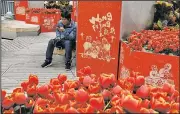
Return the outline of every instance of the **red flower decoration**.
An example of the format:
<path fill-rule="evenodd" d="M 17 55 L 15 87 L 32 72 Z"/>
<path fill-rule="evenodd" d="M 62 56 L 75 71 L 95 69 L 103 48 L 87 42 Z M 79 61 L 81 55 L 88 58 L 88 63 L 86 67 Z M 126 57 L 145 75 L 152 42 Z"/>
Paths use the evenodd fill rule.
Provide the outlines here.
<path fill-rule="evenodd" d="M 99 83 L 97 82 L 93 82 L 95 83 L 91 83 L 88 87 L 88 91 L 91 93 L 96 93 L 100 92 L 101 88 Z"/>
<path fill-rule="evenodd" d="M 80 103 L 84 103 L 88 101 L 89 100 L 89 96 L 88 92 L 84 91 L 86 90 L 80 89 L 79 89 L 76 94 L 76 101 Z"/>
<path fill-rule="evenodd" d="M 40 96 L 45 97 L 48 95 L 50 90 L 49 91 L 49 86 L 47 85 L 43 85 L 39 87 L 38 86 L 37 92 Z"/>
<path fill-rule="evenodd" d="M 35 83 L 34 85 L 28 85 L 27 90 L 27 92 L 28 96 L 32 96 L 36 95 L 37 91 Z"/>
<path fill-rule="evenodd" d="M 21 86 L 25 92 L 27 89 L 27 85 L 28 87 L 29 83 L 28 81 L 25 81 L 21 83 Z"/>
<path fill-rule="evenodd" d="M 141 101 L 134 98 L 133 96 L 129 95 L 127 97 L 126 95 L 124 99 L 122 99 L 122 107 L 128 111 L 128 112 L 133 113 L 139 113 L 141 108 L 141 104 L 140 106 L 141 102 Z"/>
<path fill-rule="evenodd" d="M 90 76 L 85 76 L 83 80 L 83 85 L 85 86 L 89 86 L 92 82 L 92 80 Z"/>
<path fill-rule="evenodd" d="M 109 86 L 114 84 L 115 82 L 115 75 L 113 74 L 104 74 L 104 73 L 100 75 L 99 81 L 102 87 L 104 88 L 108 88 Z"/>
<path fill-rule="evenodd" d="M 1 90 L 1 101 L 3 101 L 6 95 L 6 91 L 5 90 Z"/>
<path fill-rule="evenodd" d="M 105 105 L 104 100 L 102 95 L 98 94 L 95 94 L 91 95 L 89 102 L 91 106 L 95 108 L 97 110 L 102 110 L 103 109 Z"/>
<path fill-rule="evenodd" d="M 135 86 L 140 86 L 144 85 L 145 81 L 144 76 L 137 76 L 135 80 Z"/>
<path fill-rule="evenodd" d="M 39 81 L 37 76 L 32 74 L 30 74 L 29 77 L 29 84 L 34 84 L 38 85 Z"/>
<path fill-rule="evenodd" d="M 67 80 L 67 75 L 65 74 L 59 74 L 58 77 L 59 83 L 62 84 Z"/>
<path fill-rule="evenodd" d="M 14 102 L 12 98 L 8 96 L 7 98 L 6 96 L 2 102 L 2 107 L 6 109 L 8 109 L 14 105 Z"/>
<path fill-rule="evenodd" d="M 136 94 L 138 96 L 141 98 L 148 98 L 150 94 L 150 90 L 148 86 L 144 85 L 141 86 L 141 87 L 137 89 Z"/>
<path fill-rule="evenodd" d="M 54 96 L 57 103 L 62 104 L 68 104 L 69 102 L 69 95 L 64 93 L 54 93 Z"/>
<path fill-rule="evenodd" d="M 79 113 L 75 108 L 71 107 L 65 111 L 68 113 Z"/>
<path fill-rule="evenodd" d="M 25 104 L 26 102 L 26 97 L 24 93 L 20 92 L 21 93 L 15 93 L 15 95 L 13 99 L 15 103 L 21 105 L 21 104 Z"/>

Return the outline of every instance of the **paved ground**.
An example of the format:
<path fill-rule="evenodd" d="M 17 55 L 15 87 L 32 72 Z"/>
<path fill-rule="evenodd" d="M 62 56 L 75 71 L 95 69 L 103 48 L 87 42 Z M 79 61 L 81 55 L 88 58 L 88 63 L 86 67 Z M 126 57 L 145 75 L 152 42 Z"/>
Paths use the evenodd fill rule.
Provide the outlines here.
<path fill-rule="evenodd" d="M 53 64 L 51 67 L 45 68 L 41 68 L 40 65 L 44 62 L 45 56 L 45 51 L 47 47 L 48 40 L 55 37 L 55 33 L 53 32 L 49 32 L 51 33 L 42 33 L 38 36 L 19 37 L 13 40 L 9 40 L 1 39 L 1 73 L 2 89 L 5 89 L 9 94 L 15 87 L 19 87 L 21 82 L 28 79 L 28 77 L 30 73 L 38 75 L 40 83 L 41 84 L 48 83 L 51 78 L 57 77 L 57 75 L 61 73 L 65 73 L 67 74 L 69 79 L 74 79 L 76 61 L 74 58 L 72 65 L 73 66 L 71 71 L 66 71 L 65 68 L 64 61 L 64 57 L 59 55 L 54 55 L 53 58 Z"/>

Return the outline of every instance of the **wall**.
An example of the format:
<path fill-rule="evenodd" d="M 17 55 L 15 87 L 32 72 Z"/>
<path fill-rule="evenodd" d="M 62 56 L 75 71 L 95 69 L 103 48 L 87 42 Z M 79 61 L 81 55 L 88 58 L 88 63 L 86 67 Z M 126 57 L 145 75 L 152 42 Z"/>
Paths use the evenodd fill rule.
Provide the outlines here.
<path fill-rule="evenodd" d="M 44 8 L 44 1 L 28 1 L 29 5 L 29 8 Z"/>
<path fill-rule="evenodd" d="M 136 30 L 138 31 L 145 28 L 152 23 L 154 15 L 154 11 L 153 4 L 156 2 L 154 1 L 123 1 L 122 5 L 122 9 L 121 24 L 121 31 L 120 38 L 123 38 L 127 36 L 132 30 Z"/>

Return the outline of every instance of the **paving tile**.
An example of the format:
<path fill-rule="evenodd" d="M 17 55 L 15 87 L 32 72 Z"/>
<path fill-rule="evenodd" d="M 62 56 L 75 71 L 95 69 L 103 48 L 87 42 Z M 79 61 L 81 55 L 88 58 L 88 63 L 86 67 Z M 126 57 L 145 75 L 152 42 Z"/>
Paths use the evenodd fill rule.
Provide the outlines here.
<path fill-rule="evenodd" d="M 74 66 L 75 64 L 75 59 L 73 62 L 72 72 L 70 71 L 66 71 L 65 68 L 64 62 L 64 58 L 63 56 L 55 55 L 53 57 L 53 64 L 51 67 L 45 68 L 41 68 L 40 66 L 44 61 L 45 57 L 45 53 L 47 46 L 48 41 L 53 38 L 55 37 L 55 33 L 51 32 L 49 33 L 42 33 L 38 36 L 17 37 L 13 40 L 2 40 L 1 64 L 2 70 L 1 68 L 1 73 L 2 89 L 3 89 L 7 90 L 7 94 L 8 93 L 12 92 L 13 89 L 19 86 L 22 81 L 27 80 L 30 73 L 35 74 L 39 77 L 40 84 L 49 83 L 49 82 L 51 78 L 55 78 L 61 73 L 65 73 L 68 75 L 68 79 L 75 79 L 74 75 L 72 74 L 75 74 L 76 67 Z"/>

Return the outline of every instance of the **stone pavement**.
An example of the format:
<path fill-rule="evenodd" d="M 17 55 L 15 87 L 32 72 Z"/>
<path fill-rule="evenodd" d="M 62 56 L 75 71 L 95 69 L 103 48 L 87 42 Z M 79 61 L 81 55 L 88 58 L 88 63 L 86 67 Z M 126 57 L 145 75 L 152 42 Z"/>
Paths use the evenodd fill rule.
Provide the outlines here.
<path fill-rule="evenodd" d="M 51 33 L 42 33 L 38 36 L 34 36 L 18 37 L 17 38 L 13 40 L 9 40 L 1 39 L 1 83 L 2 89 L 6 89 L 7 93 L 11 93 L 14 88 L 19 87 L 21 82 L 27 80 L 30 73 L 35 74 L 39 77 L 39 79 L 40 85 L 45 83 L 49 83 L 50 79 L 53 78 L 57 77 L 58 74 L 62 73 L 66 73 L 68 77 L 68 79 L 75 79 L 76 61 L 75 59 L 73 60 L 72 65 L 72 70 L 70 71 L 66 71 L 65 69 L 64 60 L 64 56 L 56 55 L 53 56 L 53 62 L 52 60 L 53 65 L 47 68 L 41 68 L 41 66 L 40 66 L 44 61 L 45 57 L 45 53 L 49 39 L 56 37 L 54 32 L 49 32 Z"/>

